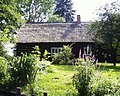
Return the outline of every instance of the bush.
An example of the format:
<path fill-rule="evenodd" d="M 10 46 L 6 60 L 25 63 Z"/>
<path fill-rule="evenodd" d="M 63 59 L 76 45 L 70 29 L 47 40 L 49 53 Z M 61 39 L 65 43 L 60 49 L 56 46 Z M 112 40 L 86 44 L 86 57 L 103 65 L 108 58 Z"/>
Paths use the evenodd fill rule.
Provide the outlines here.
<path fill-rule="evenodd" d="M 36 93 L 36 94 L 40 93 L 40 91 L 36 91 L 36 89 L 40 89 L 38 88 L 38 84 L 37 81 L 42 73 L 46 71 L 44 70 L 47 70 L 47 68 L 50 64 L 50 62 L 45 60 L 47 58 L 46 56 L 47 52 L 44 57 L 46 58 L 42 59 L 42 61 L 40 61 L 40 57 L 41 51 L 40 53 L 39 48 L 40 47 L 36 46 L 33 48 L 36 50 L 32 51 L 32 54 L 28 53 L 24 53 L 24 55 L 22 52 L 21 56 L 14 57 L 10 59 L 9 60 L 10 69 L 9 70 L 11 78 L 10 79 L 10 83 L 8 85 L 9 88 L 13 88 L 14 89 L 19 86 L 20 87 L 24 87 L 24 89 L 26 89 L 29 93 L 30 94 Z M 37 78 L 37 74 L 39 75 Z"/>
<path fill-rule="evenodd" d="M 94 75 L 94 68 L 95 68 L 89 61 L 85 62 L 83 62 L 80 61 L 76 63 L 80 66 L 77 67 L 77 72 L 74 76 L 73 81 L 73 83 L 76 88 L 77 89 L 80 96 L 90 96 L 89 89 L 89 84 Z"/>
<path fill-rule="evenodd" d="M 10 73 L 12 82 L 14 83 L 14 87 L 21 86 L 23 86 L 29 84 L 34 81 L 34 79 L 36 75 L 38 69 L 38 65 L 36 64 L 38 60 L 37 59 L 34 55 L 25 53 L 26 54 L 22 54 L 22 56 L 14 57 L 12 59 L 10 63 L 11 68 L 10 69 Z"/>
<path fill-rule="evenodd" d="M 4 57 L 0 57 L 0 86 L 4 84 L 6 83 L 4 82 L 7 82 L 9 78 L 9 75 L 8 70 L 9 66 L 7 65 L 7 61 Z"/>
<path fill-rule="evenodd" d="M 72 61 L 73 56 L 72 51 L 72 47 L 68 45 L 66 45 L 68 46 L 64 45 L 62 51 L 58 53 L 56 53 L 52 56 L 53 58 L 53 64 L 67 64 L 67 65 L 72 63 L 73 59 Z"/>
<path fill-rule="evenodd" d="M 111 86 L 111 82 L 109 81 L 101 75 L 98 73 L 97 72 L 94 79 L 93 77 L 90 83 L 92 84 L 90 84 L 91 90 L 90 91 L 92 95 L 97 96 L 103 96 L 107 94 L 110 90 L 109 90 Z"/>
<path fill-rule="evenodd" d="M 78 91 L 79 95 L 80 96 L 119 96 L 120 92 L 120 83 L 116 78 L 112 79 L 114 78 L 109 78 L 109 76 L 107 76 L 107 77 L 103 75 L 100 71 L 96 70 L 94 65 L 93 65 L 88 61 L 81 60 L 83 61 L 78 61 L 77 63 L 78 67 L 77 68 L 77 72 L 74 76 L 73 80 L 73 84 Z M 111 74 L 111 70 L 110 73 L 107 75 Z"/>
<path fill-rule="evenodd" d="M 102 75 L 102 74 L 99 73 L 101 72 L 97 73 L 97 71 L 94 77 L 96 78 L 92 78 L 91 82 L 90 83 L 91 90 L 90 91 L 92 96 L 120 96 L 117 94 L 120 94 L 120 84 L 118 80 L 117 79 L 109 78 L 107 75 L 107 77 Z"/>
<path fill-rule="evenodd" d="M 2 80 L 5 76 L 6 72 L 6 68 L 7 64 L 6 63 L 6 59 L 2 57 L 0 57 L 0 80 Z"/>

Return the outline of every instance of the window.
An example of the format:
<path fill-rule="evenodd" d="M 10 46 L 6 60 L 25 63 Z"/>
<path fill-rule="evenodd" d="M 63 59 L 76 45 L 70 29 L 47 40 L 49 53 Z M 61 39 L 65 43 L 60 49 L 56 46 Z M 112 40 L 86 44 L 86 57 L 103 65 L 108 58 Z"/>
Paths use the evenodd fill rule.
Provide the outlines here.
<path fill-rule="evenodd" d="M 84 54 L 88 55 L 91 54 L 91 48 L 92 47 L 88 46 L 83 48 L 84 50 Z"/>
<path fill-rule="evenodd" d="M 62 47 L 51 47 L 51 55 L 57 53 L 61 52 L 62 51 Z"/>

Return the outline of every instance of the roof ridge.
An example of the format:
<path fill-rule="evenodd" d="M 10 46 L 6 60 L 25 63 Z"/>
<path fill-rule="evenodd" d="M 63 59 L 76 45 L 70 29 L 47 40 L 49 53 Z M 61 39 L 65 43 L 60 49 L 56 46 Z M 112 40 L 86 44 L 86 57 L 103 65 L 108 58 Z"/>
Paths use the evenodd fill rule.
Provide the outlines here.
<path fill-rule="evenodd" d="M 24 23 L 27 24 L 78 24 L 77 22 L 27 22 L 29 23 Z M 88 22 L 82 22 L 80 23 L 79 24 L 85 23 L 90 23 Z"/>

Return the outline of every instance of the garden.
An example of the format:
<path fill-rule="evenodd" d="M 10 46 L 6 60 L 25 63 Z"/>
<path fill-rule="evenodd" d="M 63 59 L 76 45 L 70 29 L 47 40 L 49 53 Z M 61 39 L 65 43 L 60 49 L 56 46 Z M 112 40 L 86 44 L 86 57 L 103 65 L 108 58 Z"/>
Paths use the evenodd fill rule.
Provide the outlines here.
<path fill-rule="evenodd" d="M 43 96 L 43 92 L 49 96 L 120 96 L 120 76 L 119 78 L 120 70 L 120 63 L 117 63 L 117 56 L 120 51 L 120 3 L 118 0 L 109 4 L 104 5 L 99 8 L 97 13 L 98 19 L 92 22 L 87 23 L 89 37 L 93 40 L 93 46 L 98 45 L 107 50 L 107 55 L 112 57 L 112 61 L 113 65 L 110 63 L 106 63 L 92 62 L 89 56 L 82 58 L 73 58 L 72 47 L 71 45 L 64 45 L 61 52 L 54 54 L 49 57 L 46 49 L 44 53 L 45 54 L 41 54 L 40 48 L 37 46 L 34 47 L 32 52 L 28 53 L 27 52 L 21 53 L 21 56 L 17 56 L 13 51 L 14 55 L 12 56 L 8 55 L 6 46 L 10 44 L 16 45 L 17 40 L 16 35 L 17 32 L 24 23 L 38 23 L 46 21 L 49 22 L 60 22 L 73 23 L 74 15 L 75 10 L 72 10 L 72 5 L 71 0 L 64 0 L 64 8 L 60 8 L 63 2 L 57 3 L 52 0 L 0 0 L 0 96 L 17 96 L 16 88 L 21 88 L 22 94 L 21 96 Z M 58 4 L 55 10 L 59 9 L 60 11 L 53 12 L 53 5 Z M 55 0 L 59 2 L 61 0 Z M 81 27 L 82 23 L 81 25 L 76 27 Z M 49 58 L 52 58 L 50 62 Z M 60 9 L 65 9 L 65 11 Z M 60 14 L 65 14 L 64 16 Z M 18 96 L 20 96 L 20 91 Z M 75 27 L 73 26 L 72 30 Z M 17 51 L 19 50 L 14 49 Z M 84 43 L 86 42 L 81 42 Z"/>
<path fill-rule="evenodd" d="M 86 57 L 86 59 L 81 58 L 77 58 L 77 62 L 73 64 L 73 59 L 71 59 L 72 55 L 71 46 L 67 45 L 68 46 L 63 46 L 63 48 L 61 52 L 53 55 L 52 58 L 54 58 L 52 62 L 48 60 L 49 57 L 47 56 L 48 52 L 46 50 L 44 53 L 43 58 L 40 58 L 41 52 L 40 54 L 40 50 L 38 46 L 35 46 L 33 51 L 29 55 L 28 53 L 24 53 L 23 52 L 21 56 L 13 57 L 7 57 L 7 59 L 2 57 L 0 59 L 0 69 L 1 67 L 0 74 L 0 92 L 2 88 L 3 89 L 10 92 L 11 91 L 15 91 L 17 86 L 22 88 L 22 93 L 28 96 L 35 94 L 35 96 L 43 96 L 43 93 L 47 93 L 48 96 L 119 96 L 120 94 L 120 76 L 119 78 L 120 70 L 120 65 L 114 66 L 110 63 L 102 63 L 98 65 L 94 64 Z M 0 94 L 3 96 L 5 95 Z"/>
<path fill-rule="evenodd" d="M 41 83 L 39 83 L 43 92 L 47 92 L 48 94 L 48 96 L 82 96 L 84 95 L 77 95 L 78 93 L 78 92 L 73 85 L 73 83 L 72 79 L 75 73 L 76 73 L 75 66 L 67 65 L 51 65 L 53 69 L 52 68 L 53 72 L 51 73 L 45 74 L 41 77 L 41 81 L 38 81 Z M 118 66 L 113 67 L 112 64 L 104 63 L 103 62 L 100 69 L 97 69 L 97 71 L 101 71 L 101 75 L 102 74 L 105 76 L 106 80 L 108 79 L 112 81 L 110 82 L 118 83 L 115 81 L 116 79 L 120 80 L 119 73 L 120 75 L 120 67 L 119 63 Z M 109 86 L 108 85 L 105 85 L 104 87 L 109 90 L 111 89 L 107 87 Z M 108 96 L 119 96 L 120 93 L 116 95 L 111 95 L 109 94 Z M 93 95 L 96 96 L 104 96 L 104 95 Z M 106 81 L 103 81 L 104 84 Z M 101 92 L 102 94 L 102 89 Z M 104 94 L 104 89 L 103 92 Z M 118 90 L 120 90 L 119 88 Z M 109 79 L 110 78 L 112 79 Z M 108 95 L 105 95 L 106 96 Z"/>

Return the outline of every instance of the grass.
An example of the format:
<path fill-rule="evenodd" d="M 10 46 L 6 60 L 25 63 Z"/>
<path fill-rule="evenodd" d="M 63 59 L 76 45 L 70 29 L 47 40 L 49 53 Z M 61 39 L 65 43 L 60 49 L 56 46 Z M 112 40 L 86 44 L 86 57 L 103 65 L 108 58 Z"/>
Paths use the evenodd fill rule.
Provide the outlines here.
<path fill-rule="evenodd" d="M 48 71 L 48 73 L 42 75 L 39 81 L 38 80 L 38 85 L 40 89 L 41 87 L 40 91 L 43 92 L 47 92 L 48 94 L 48 96 L 75 96 L 74 94 L 78 93 L 77 92 L 77 90 L 73 87 L 72 83 L 72 79 L 74 74 L 76 71 L 75 72 L 75 68 L 74 66 L 66 65 L 51 65 Z M 114 78 L 118 78 L 120 81 L 119 73 L 120 75 L 120 64 L 117 64 L 117 66 L 113 66 L 112 64 L 108 64 L 102 63 L 102 64 L 98 70 L 99 70 L 106 76 L 113 78 L 114 81 Z"/>
<path fill-rule="evenodd" d="M 75 66 L 61 65 L 51 65 L 50 70 L 48 70 L 50 73 L 42 75 L 40 82 L 40 88 L 41 88 L 43 92 L 47 92 L 48 94 L 48 96 L 66 96 L 68 94 L 69 94 L 68 96 L 73 96 L 73 95 L 75 92 L 76 91 L 72 84 L 72 79 L 75 72 L 74 67 Z"/>
<path fill-rule="evenodd" d="M 115 78 L 116 78 L 120 79 L 119 75 L 120 73 L 120 63 L 117 64 L 117 66 L 113 66 L 113 64 L 109 63 L 102 63 L 102 65 L 100 67 L 100 71 L 105 75 L 110 77 L 114 79 Z"/>

